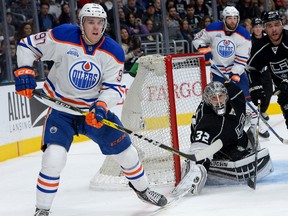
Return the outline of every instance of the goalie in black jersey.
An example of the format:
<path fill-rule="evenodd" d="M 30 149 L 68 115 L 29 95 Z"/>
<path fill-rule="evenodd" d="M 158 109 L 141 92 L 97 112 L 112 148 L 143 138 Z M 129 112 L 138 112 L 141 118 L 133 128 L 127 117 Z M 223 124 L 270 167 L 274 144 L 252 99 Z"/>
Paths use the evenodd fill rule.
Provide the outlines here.
<path fill-rule="evenodd" d="M 254 175 L 254 169 L 252 164 L 255 160 L 255 132 L 252 126 L 248 129 L 247 134 L 244 130 L 246 116 L 246 101 L 243 93 L 241 89 L 231 82 L 222 83 L 217 81 L 212 81 L 206 87 L 203 94 L 203 99 L 192 118 L 191 131 L 191 146 L 188 153 L 194 153 L 205 148 L 216 140 L 221 138 L 223 145 L 222 149 L 211 157 L 194 165 L 191 161 L 186 161 L 182 169 L 182 177 L 180 182 L 176 189 L 178 193 L 188 190 L 190 186 L 191 194 L 199 194 L 205 184 L 207 177 L 215 175 L 222 178 L 231 180 L 240 183 L 246 182 L 248 178 Z M 273 169 L 268 150 L 258 148 L 258 158 L 257 172 L 258 180 L 270 173 Z M 196 179 L 200 179 L 198 184 L 194 184 Z"/>
<path fill-rule="evenodd" d="M 264 26 L 264 30 L 268 34 L 265 36 L 252 46 L 251 55 L 248 61 L 246 69 L 250 80 L 250 92 L 253 103 L 256 105 L 258 100 L 265 101 L 266 95 L 260 79 L 264 76 L 270 76 L 275 86 L 276 91 L 278 95 L 278 102 L 281 107 L 286 123 L 288 129 L 288 31 L 283 29 L 283 26 L 281 17 L 277 11 L 270 11 L 264 13 L 262 18 Z M 270 74 L 264 73 L 265 70 L 266 72 L 268 67 Z"/>

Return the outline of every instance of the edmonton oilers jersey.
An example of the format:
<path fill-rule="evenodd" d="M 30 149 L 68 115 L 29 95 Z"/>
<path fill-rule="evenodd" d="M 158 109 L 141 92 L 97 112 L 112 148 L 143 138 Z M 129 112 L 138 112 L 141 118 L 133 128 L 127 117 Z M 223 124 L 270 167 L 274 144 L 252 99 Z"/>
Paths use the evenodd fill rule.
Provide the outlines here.
<path fill-rule="evenodd" d="M 62 100 L 80 108 L 85 112 L 91 104 L 97 100 L 105 101 L 109 109 L 115 105 L 121 100 L 124 93 L 125 87 L 123 83 L 123 68 L 125 59 L 124 52 L 121 46 L 109 37 L 103 36 L 97 44 L 93 45 L 86 45 L 81 35 L 80 27 L 69 24 L 64 24 L 53 29 L 47 32 L 43 32 L 27 37 L 20 42 L 17 52 L 18 60 L 18 66 L 32 66 L 34 61 L 40 59 L 41 61 L 52 60 L 54 63 L 48 75 L 43 88 L 44 92 L 51 96 Z"/>
<path fill-rule="evenodd" d="M 214 62 L 222 72 L 227 74 L 232 73 L 241 75 L 243 72 L 250 54 L 251 44 L 250 35 L 248 31 L 243 27 L 239 25 L 234 32 L 226 32 L 224 29 L 224 22 L 214 22 L 198 33 L 194 37 L 193 44 L 197 50 L 200 45 L 209 45 L 211 48 L 212 57 Z"/>

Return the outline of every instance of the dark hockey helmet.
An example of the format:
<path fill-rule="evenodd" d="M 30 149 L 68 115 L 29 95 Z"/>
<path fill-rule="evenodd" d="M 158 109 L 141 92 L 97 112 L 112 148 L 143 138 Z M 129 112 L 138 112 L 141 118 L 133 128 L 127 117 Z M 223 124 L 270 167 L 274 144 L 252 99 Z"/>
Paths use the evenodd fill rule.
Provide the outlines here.
<path fill-rule="evenodd" d="M 259 18 L 256 18 L 252 19 L 252 27 L 256 26 L 257 25 L 262 25 L 262 20 Z"/>
<path fill-rule="evenodd" d="M 278 11 L 267 11 L 269 12 L 264 12 L 263 16 L 262 17 L 263 22 L 264 24 L 268 22 L 279 20 L 283 21 L 282 20 L 282 19 Z"/>
<path fill-rule="evenodd" d="M 213 81 L 206 85 L 203 95 L 203 99 L 206 104 L 212 107 L 216 114 L 219 115 L 224 115 L 226 112 L 226 104 L 228 100 L 228 95 L 226 87 L 220 82 L 216 81 Z"/>

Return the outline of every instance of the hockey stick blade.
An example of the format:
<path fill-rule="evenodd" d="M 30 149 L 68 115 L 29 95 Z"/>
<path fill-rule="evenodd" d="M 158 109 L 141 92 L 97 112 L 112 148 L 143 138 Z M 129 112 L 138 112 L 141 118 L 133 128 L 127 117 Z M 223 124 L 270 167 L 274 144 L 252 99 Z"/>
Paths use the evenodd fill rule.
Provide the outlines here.
<path fill-rule="evenodd" d="M 201 151 L 200 151 L 195 154 L 187 154 L 161 143 L 157 141 L 134 132 L 122 126 L 116 124 L 106 119 L 102 119 L 102 123 L 115 129 L 136 137 L 139 139 L 145 140 L 145 141 L 172 153 L 190 160 L 195 161 L 199 161 L 204 159 L 212 155 L 221 149 L 223 145 L 221 140 L 217 140 L 209 146 Z M 46 105 L 47 105 L 58 110 L 64 111 L 75 115 L 86 115 L 87 113 L 78 108 L 59 100 L 60 99 L 53 98 L 37 90 L 34 90 L 33 94 L 37 99 L 38 100 Z"/>
<path fill-rule="evenodd" d="M 263 117 L 261 114 L 260 117 L 262 121 L 275 136 L 284 144 L 288 144 L 288 139 L 285 139 L 278 134 L 271 126 Z M 229 81 L 229 78 L 225 76 L 226 75 L 222 73 L 224 72 L 221 72 L 217 65 L 212 61 L 214 60 L 210 60 L 210 62 L 213 67 L 216 71 L 218 73 L 214 73 L 219 76 L 220 76 L 227 81 Z M 246 101 L 246 105 L 247 103 L 249 107 L 256 113 L 256 111 L 254 107 L 249 103 L 251 102 Z"/>

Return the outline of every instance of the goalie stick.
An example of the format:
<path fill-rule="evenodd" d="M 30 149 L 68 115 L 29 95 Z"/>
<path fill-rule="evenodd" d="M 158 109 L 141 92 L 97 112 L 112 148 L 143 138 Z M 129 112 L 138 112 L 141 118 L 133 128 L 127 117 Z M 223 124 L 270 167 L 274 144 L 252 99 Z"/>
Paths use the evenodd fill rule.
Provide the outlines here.
<path fill-rule="evenodd" d="M 260 117 L 262 121 L 276 137 L 284 144 L 288 144 L 288 140 L 286 139 L 285 139 L 278 134 L 271 126 L 262 116 L 261 114 Z M 227 81 L 229 81 L 229 78 L 225 76 L 226 75 L 222 73 L 224 72 L 221 72 L 217 65 L 212 61 L 214 60 L 210 60 L 211 64 L 212 66 L 213 64 L 213 68 L 216 69 L 217 73 L 218 74 L 214 73 L 219 76 L 220 76 L 226 80 Z M 256 113 L 257 113 L 257 112 L 254 107 L 249 103 L 251 102 L 246 101 L 246 105 L 247 103 L 249 107 Z"/>
<path fill-rule="evenodd" d="M 106 119 L 103 119 L 102 122 L 104 124 L 115 129 L 136 137 L 139 139 L 144 140 L 154 145 L 172 153 L 187 159 L 194 161 L 200 161 L 212 155 L 221 149 L 223 145 L 221 140 L 219 139 L 217 140 L 206 148 L 201 151 L 200 151 L 195 154 L 187 154 L 168 146 L 157 141 L 132 131 L 124 127 L 114 123 Z M 34 90 L 33 95 L 36 99 L 45 104 L 51 107 L 55 108 L 55 105 L 60 110 L 65 111 L 71 114 L 78 115 L 84 115 L 84 117 L 87 113 L 78 108 L 73 106 L 58 99 L 49 96 L 45 94 L 38 90 Z"/>
<path fill-rule="evenodd" d="M 252 177 L 248 178 L 247 183 L 247 185 L 251 188 L 255 190 L 256 188 L 257 173 L 258 169 L 257 171 L 258 154 L 259 140 L 259 132 L 260 112 L 260 106 L 261 102 L 262 101 L 258 100 L 258 105 L 257 116 L 258 114 L 257 120 L 256 133 L 254 137 L 255 137 L 255 141 L 254 145 L 255 151 L 254 170 L 255 168 L 254 173 L 253 179 L 252 181 Z"/>

